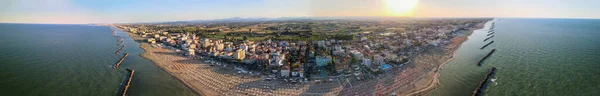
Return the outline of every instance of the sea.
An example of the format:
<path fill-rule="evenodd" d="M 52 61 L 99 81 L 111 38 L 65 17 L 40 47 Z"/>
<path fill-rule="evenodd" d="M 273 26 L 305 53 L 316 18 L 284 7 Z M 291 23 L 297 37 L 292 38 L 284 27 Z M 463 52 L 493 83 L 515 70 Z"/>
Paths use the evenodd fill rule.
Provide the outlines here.
<path fill-rule="evenodd" d="M 74 25 L 62 24 L 12 24 L 0 23 L 0 96 L 111 96 L 120 95 L 119 90 L 122 90 L 122 85 L 128 73 L 125 69 L 135 69 L 135 74 L 131 82 L 131 86 L 127 92 L 129 96 L 184 96 L 197 95 L 175 78 L 156 66 L 150 61 L 139 56 L 145 51 L 139 47 L 139 44 L 132 39 L 127 34 L 120 31 L 114 36 L 111 27 L 105 26 Z M 123 45 L 127 46 L 118 54 L 114 53 L 122 46 L 117 46 L 118 36 L 124 37 Z M 113 68 L 114 64 L 123 56 L 123 53 L 129 53 L 128 57 L 124 60 L 118 69 Z"/>
<path fill-rule="evenodd" d="M 544 19 L 522 18 L 501 18 L 487 22 L 484 28 L 473 32 L 464 43 L 460 46 L 452 60 L 445 65 L 440 72 L 440 83 L 438 88 L 428 93 L 431 96 L 470 96 L 488 72 L 491 67 L 496 67 L 497 71 L 484 92 L 483 96 L 600 96 L 600 20 L 596 19 Z M 481 64 L 483 66 L 477 66 L 478 61 L 490 52 L 493 48 L 498 50 Z M 490 30 L 494 30 L 493 37 L 484 42 Z M 494 40 L 495 42 L 483 49 L 479 48 Z M 490 29 L 494 21 L 494 29 Z"/>

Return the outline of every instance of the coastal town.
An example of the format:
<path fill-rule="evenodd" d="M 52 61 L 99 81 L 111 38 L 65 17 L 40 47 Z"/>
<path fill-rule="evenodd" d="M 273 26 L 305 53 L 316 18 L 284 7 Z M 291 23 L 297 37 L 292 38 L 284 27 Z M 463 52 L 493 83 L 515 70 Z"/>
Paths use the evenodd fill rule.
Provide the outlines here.
<path fill-rule="evenodd" d="M 141 55 L 151 60 L 164 70 L 176 77 L 191 89 L 202 95 L 315 95 L 415 95 L 436 85 L 436 75 L 441 65 L 452 57 L 453 52 L 472 31 L 481 28 L 485 22 L 491 20 L 487 18 L 477 18 L 475 19 L 424 19 L 392 20 L 283 20 L 261 21 L 193 22 L 158 23 L 146 24 L 119 24 L 113 26 L 127 33 L 138 42 L 145 42 L 140 45 L 147 52 Z"/>

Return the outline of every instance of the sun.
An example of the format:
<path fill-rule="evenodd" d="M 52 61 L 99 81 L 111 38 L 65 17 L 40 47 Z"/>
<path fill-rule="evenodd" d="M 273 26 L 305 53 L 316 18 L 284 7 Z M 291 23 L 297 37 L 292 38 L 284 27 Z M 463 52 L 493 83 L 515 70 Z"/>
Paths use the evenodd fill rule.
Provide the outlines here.
<path fill-rule="evenodd" d="M 405 16 L 410 15 L 410 14 L 415 6 L 417 5 L 418 1 L 419 0 L 386 0 L 387 7 L 389 8 L 389 11 L 392 16 Z"/>

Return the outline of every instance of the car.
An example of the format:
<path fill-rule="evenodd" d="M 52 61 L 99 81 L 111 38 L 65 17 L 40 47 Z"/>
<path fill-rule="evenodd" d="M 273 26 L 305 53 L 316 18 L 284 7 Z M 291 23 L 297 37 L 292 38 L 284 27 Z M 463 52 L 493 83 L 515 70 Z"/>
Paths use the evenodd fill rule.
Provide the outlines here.
<path fill-rule="evenodd" d="M 343 76 L 348 77 L 352 75 L 353 74 L 346 74 Z"/>
<path fill-rule="evenodd" d="M 361 73 L 359 72 L 355 72 L 354 75 L 357 76 L 361 75 Z"/>

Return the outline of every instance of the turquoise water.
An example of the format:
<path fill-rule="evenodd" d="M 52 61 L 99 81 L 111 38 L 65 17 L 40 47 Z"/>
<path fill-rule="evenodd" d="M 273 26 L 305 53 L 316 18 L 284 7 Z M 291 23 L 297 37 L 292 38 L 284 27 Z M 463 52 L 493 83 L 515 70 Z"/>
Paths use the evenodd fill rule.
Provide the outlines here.
<path fill-rule="evenodd" d="M 469 38 L 456 52 L 453 60 L 446 64 L 441 71 L 440 84 L 439 88 L 429 93 L 429 95 L 438 96 L 466 96 L 471 95 L 490 67 L 496 67 L 498 70 L 495 77 L 496 81 L 491 83 L 484 95 L 489 96 L 593 96 L 600 95 L 600 24 L 600 20 L 582 19 L 501 19 L 495 22 L 495 37 L 483 43 L 492 22 L 487 23 L 485 28 L 474 32 Z M 488 52 L 494 48 L 499 49 L 480 66 L 476 66 L 478 60 L 485 56 Z M 482 50 L 478 49 L 489 41 L 494 41 L 494 43 Z"/>
<path fill-rule="evenodd" d="M 116 55 L 114 52 L 121 46 L 116 46 L 117 42 L 117 37 L 112 36 L 112 32 L 108 26 L 69 25 L 32 24 L 0 24 L 0 69 L 0 96 L 96 96 L 116 96 L 127 73 L 126 68 L 133 68 L 136 72 L 130 88 L 128 94 L 132 96 L 147 96 L 196 95 L 178 81 L 157 67 L 151 62 L 139 56 L 143 51 L 139 46 L 139 43 L 134 42 L 126 33 L 119 32 L 117 36 L 123 36 L 126 47 L 120 52 L 130 54 L 123 62 L 117 71 L 111 67 L 121 58 L 122 54 Z"/>

